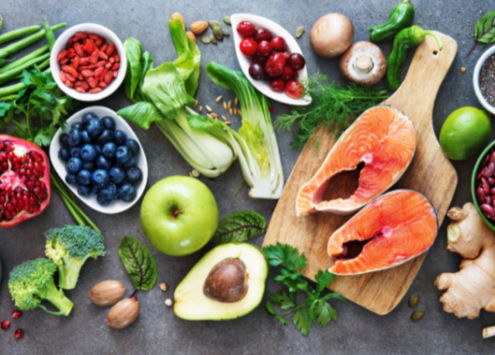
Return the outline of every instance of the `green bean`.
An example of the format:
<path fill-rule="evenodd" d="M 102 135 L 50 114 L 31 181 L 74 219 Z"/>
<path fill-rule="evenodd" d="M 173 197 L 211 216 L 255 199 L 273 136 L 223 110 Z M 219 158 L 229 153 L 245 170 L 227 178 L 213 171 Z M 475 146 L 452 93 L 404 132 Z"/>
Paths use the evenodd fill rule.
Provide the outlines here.
<path fill-rule="evenodd" d="M 33 34 L 7 46 L 1 49 L 0 50 L 0 59 L 15 53 L 29 45 L 39 40 L 45 36 L 46 31 L 43 29 Z M 54 26 L 51 29 L 54 31 L 66 27 L 66 23 L 62 23 Z"/>
<path fill-rule="evenodd" d="M 11 95 L 9 95 L 1 97 L 0 98 L 0 102 L 11 101 L 17 98 L 17 95 L 15 94 Z"/>
<path fill-rule="evenodd" d="M 49 58 L 50 57 L 50 53 L 46 53 L 46 54 L 31 60 L 19 66 L 18 67 L 2 73 L 0 75 L 0 84 L 8 81 L 14 79 L 14 77 L 21 73 L 35 64 L 37 64 Z"/>
<path fill-rule="evenodd" d="M 45 25 L 46 37 L 48 45 L 50 49 L 50 51 L 52 50 L 53 46 L 55 43 L 56 39 L 53 32 L 52 28 L 51 28 L 47 19 L 47 18 L 45 14 Z"/>
<path fill-rule="evenodd" d="M 8 96 L 9 95 L 16 94 L 21 90 L 27 87 L 28 85 L 22 82 L 8 86 L 2 87 L 0 87 L 0 97 Z M 44 68 L 49 65 L 49 60 L 39 65 L 40 70 Z M 51 69 L 47 69 L 44 73 L 51 73 Z M 41 67 L 45 65 L 43 68 Z"/>
<path fill-rule="evenodd" d="M 32 26 L 17 29 L 6 33 L 1 35 L 0 36 L 0 44 L 10 41 L 21 36 L 28 35 L 30 35 L 40 30 L 42 26 L 43 25 L 40 24 Z"/>
<path fill-rule="evenodd" d="M 0 12 L 0 29 L 2 26 L 4 21 L 2 16 Z"/>
<path fill-rule="evenodd" d="M 14 62 L 11 63 L 1 68 L 0 69 L 0 74 L 15 68 L 31 60 L 36 58 L 44 53 L 48 50 L 48 45 L 44 45 L 46 46 L 41 47 L 38 49 L 23 57 Z"/>

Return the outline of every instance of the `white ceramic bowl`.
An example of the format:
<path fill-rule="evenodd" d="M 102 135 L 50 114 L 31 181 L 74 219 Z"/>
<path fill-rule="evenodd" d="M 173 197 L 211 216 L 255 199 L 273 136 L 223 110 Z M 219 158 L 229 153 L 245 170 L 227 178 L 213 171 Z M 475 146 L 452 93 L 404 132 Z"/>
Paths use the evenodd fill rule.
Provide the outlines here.
<path fill-rule="evenodd" d="M 244 55 L 240 50 L 239 45 L 243 38 L 237 33 L 236 29 L 238 24 L 243 21 L 248 21 L 252 22 L 256 29 L 263 27 L 271 33 L 273 37 L 279 36 L 285 39 L 287 49 L 292 53 L 298 53 L 303 54 L 294 37 L 286 30 L 278 24 L 266 18 L 260 16 L 249 14 L 235 14 L 231 16 L 232 30 L 235 43 L 235 50 L 239 63 L 244 74 L 256 89 L 268 97 L 274 100 L 285 104 L 297 106 L 305 106 L 310 104 L 311 99 L 307 94 L 299 99 L 292 99 L 284 93 L 275 93 L 270 87 L 269 83 L 263 80 L 253 80 L 249 74 L 249 67 L 252 62 L 251 58 Z M 303 79 L 307 77 L 307 66 L 298 71 L 298 80 Z"/>
<path fill-rule="evenodd" d="M 473 85 L 475 93 L 478 99 L 482 105 L 485 109 L 495 115 L 495 107 L 489 104 L 487 100 L 484 97 L 481 92 L 479 81 L 480 73 L 482 67 L 485 62 L 490 56 L 495 54 L 495 45 L 486 50 L 483 54 L 479 59 L 476 64 L 473 75 Z"/>
<path fill-rule="evenodd" d="M 51 163 L 57 173 L 63 182 L 68 186 L 75 196 L 76 196 L 88 206 L 97 211 L 106 214 L 116 214 L 127 210 L 137 203 L 137 202 L 144 193 L 148 178 L 148 166 L 145 154 L 142 146 L 135 133 L 123 118 L 117 115 L 114 111 L 102 106 L 94 106 L 83 109 L 71 116 L 67 121 L 67 128 L 70 129 L 70 125 L 75 122 L 80 122 L 85 114 L 90 112 L 101 118 L 108 116 L 114 118 L 116 125 L 116 129 L 120 130 L 127 134 L 128 138 L 136 140 L 140 147 L 139 159 L 137 166 L 142 170 L 143 178 L 141 182 L 136 186 L 137 196 L 133 202 L 127 202 L 120 200 L 112 200 L 108 206 L 103 206 L 99 205 L 96 199 L 96 195 L 92 195 L 85 197 L 78 194 L 75 186 L 69 184 L 65 181 L 66 171 L 66 163 L 58 157 L 58 153 L 61 147 L 58 139 L 63 132 L 60 128 L 56 133 L 51 143 L 49 152 Z"/>
<path fill-rule="evenodd" d="M 127 61 L 124 46 L 118 37 L 109 29 L 100 25 L 89 23 L 79 24 L 68 29 L 61 34 L 55 43 L 50 56 L 50 68 L 55 81 L 60 89 L 65 93 L 76 100 L 89 102 L 101 100 L 109 96 L 117 90 L 124 80 L 127 67 Z M 105 39 L 108 44 L 114 44 L 120 58 L 121 65 L 118 70 L 118 75 L 107 88 L 96 94 L 82 93 L 77 92 L 75 89 L 67 87 L 60 79 L 60 65 L 56 60 L 59 53 L 65 49 L 68 41 L 77 32 L 84 32 L 90 34 L 95 34 Z"/>

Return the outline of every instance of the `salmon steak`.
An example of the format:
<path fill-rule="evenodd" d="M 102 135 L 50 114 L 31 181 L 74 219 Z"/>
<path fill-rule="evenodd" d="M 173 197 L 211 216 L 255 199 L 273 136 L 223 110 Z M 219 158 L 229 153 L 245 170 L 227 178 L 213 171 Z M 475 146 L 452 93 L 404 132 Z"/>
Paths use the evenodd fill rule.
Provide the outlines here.
<path fill-rule="evenodd" d="M 395 190 L 375 199 L 359 212 L 329 238 L 327 250 L 329 255 L 334 259 L 334 265 L 328 270 L 332 273 L 339 275 L 356 275 L 385 269 L 397 266 L 410 260 L 427 251 L 433 243 L 436 237 L 438 228 L 436 213 L 429 201 L 420 193 L 410 190 Z"/>
<path fill-rule="evenodd" d="M 346 130 L 331 149 L 323 164 L 311 180 L 302 186 L 298 193 L 296 201 L 296 210 L 297 216 L 320 211 L 342 215 L 351 214 L 390 188 L 394 183 L 398 181 L 409 165 L 414 155 L 416 147 L 416 138 L 414 126 L 407 116 L 400 111 L 390 106 L 377 106 L 367 110 Z M 328 189 L 332 189 L 332 177 L 341 172 L 354 170 L 364 164 L 359 176 L 359 184 L 353 195 L 348 198 L 341 198 L 325 201 L 324 196 Z M 339 188 L 338 184 L 335 188 Z"/>

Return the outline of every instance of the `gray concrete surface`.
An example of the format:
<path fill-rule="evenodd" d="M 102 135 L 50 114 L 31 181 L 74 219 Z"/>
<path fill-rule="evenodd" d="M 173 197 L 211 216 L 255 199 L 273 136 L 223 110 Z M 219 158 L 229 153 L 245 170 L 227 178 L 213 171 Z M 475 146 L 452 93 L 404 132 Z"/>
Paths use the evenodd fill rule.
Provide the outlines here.
<path fill-rule="evenodd" d="M 136 322 L 124 330 L 114 330 L 104 326 L 108 309 L 95 306 L 86 296 L 93 285 L 107 279 L 121 280 L 130 291 L 132 284 L 117 255 L 117 248 L 123 236 L 131 235 L 147 243 L 139 222 L 140 202 L 133 209 L 119 215 L 108 216 L 83 208 L 102 230 L 106 238 L 107 256 L 96 261 L 90 260 L 83 269 L 77 288 L 66 293 L 76 304 L 69 318 L 48 315 L 40 309 L 24 313 L 8 331 L 0 330 L 0 354 L 341 354 L 457 354 L 494 353 L 495 339 L 481 340 L 482 327 L 495 324 L 495 315 L 483 312 L 477 320 L 460 319 L 444 312 L 438 300 L 441 294 L 432 283 L 441 272 L 458 270 L 460 257 L 446 250 L 445 222 L 436 241 L 405 298 L 390 315 L 378 316 L 350 302 L 334 301 L 340 319 L 324 328 L 316 325 L 307 337 L 302 336 L 293 325 L 283 326 L 260 307 L 244 318 L 227 322 L 188 322 L 175 317 L 171 309 L 164 305 L 165 299 L 173 297 L 174 288 L 211 245 L 196 254 L 180 258 L 163 255 L 152 249 L 157 261 L 159 273 L 158 282 L 166 282 L 170 288 L 164 293 L 157 286 L 148 292 L 138 292 L 142 312 Z M 52 23 L 67 22 L 69 26 L 85 22 L 99 23 L 110 28 L 123 40 L 130 36 L 138 38 L 159 64 L 176 58 L 166 22 L 174 11 L 182 12 L 187 22 L 217 19 L 238 12 L 253 13 L 269 17 L 293 33 L 298 26 L 305 26 L 308 32 L 320 16 L 329 12 L 340 12 L 349 16 L 355 26 L 355 40 L 367 40 L 368 27 L 384 21 L 398 0 L 304 1 L 263 0 L 245 1 L 196 1 L 68 0 L 64 1 L 4 0 L 0 6 L 5 22 L 2 32 L 40 22 L 46 13 Z M 415 24 L 451 35 L 459 43 L 459 53 L 439 93 L 434 110 L 434 127 L 437 134 L 449 113 L 461 106 L 479 106 L 472 88 L 472 73 L 476 60 L 488 46 L 480 44 L 467 59 L 462 59 L 472 43 L 473 24 L 485 13 L 493 10 L 488 1 L 478 0 L 466 1 L 412 0 L 416 10 Z M 0 289 L 0 320 L 8 319 L 14 307 L 7 289 L 8 273 L 15 264 L 44 255 L 44 231 L 73 221 L 58 195 L 54 194 L 51 205 L 40 217 L 8 230 L 0 230 L 0 257 L 3 267 Z M 249 199 L 245 186 L 238 196 L 233 196 L 243 180 L 237 161 L 227 173 L 215 180 L 202 179 L 212 190 L 218 202 L 221 217 L 239 209 L 250 209 L 260 212 L 269 220 L 277 202 Z M 133 126 L 145 149 L 150 167 L 149 186 L 164 177 L 177 174 L 187 174 L 191 169 L 156 127 L 146 131 Z M 230 93 L 215 86 L 203 71 L 207 63 L 214 60 L 239 69 L 231 37 L 217 46 L 199 44 L 202 55 L 202 71 L 197 98 L 202 104 L 213 103 L 216 96 L 233 97 Z M 307 32 L 299 41 L 305 55 L 309 72 L 319 71 L 341 80 L 336 60 L 323 60 L 313 55 Z M 460 205 L 471 200 L 469 182 L 475 158 L 455 164 L 459 177 L 459 185 L 451 205 Z M 291 133 L 277 132 L 286 179 L 290 173 L 300 152 L 289 149 Z M 417 323 L 410 322 L 411 311 L 407 305 L 407 298 L 416 291 L 421 295 L 419 307 L 426 311 L 425 317 Z M 121 88 L 116 94 L 99 103 L 115 110 L 130 104 Z M 270 278 L 267 289 L 267 297 L 280 290 L 280 286 Z M 25 338 L 16 342 L 13 334 L 18 326 L 25 330 Z M 288 107 L 274 103 L 275 117 L 288 111 Z M 386 44 L 381 47 L 387 55 L 391 46 Z M 264 237 L 258 237 L 253 242 L 259 245 Z M 460 67 L 467 67 L 467 73 L 461 73 Z M 238 128 L 239 120 L 233 120 L 233 125 Z"/>

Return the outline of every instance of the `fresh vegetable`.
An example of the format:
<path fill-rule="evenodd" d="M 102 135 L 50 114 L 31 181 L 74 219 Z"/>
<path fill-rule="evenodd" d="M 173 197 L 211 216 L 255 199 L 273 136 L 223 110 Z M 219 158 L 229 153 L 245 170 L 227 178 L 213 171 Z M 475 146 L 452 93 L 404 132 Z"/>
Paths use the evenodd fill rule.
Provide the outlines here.
<path fill-rule="evenodd" d="M 477 43 L 491 43 L 495 42 L 495 9 L 482 17 L 475 25 L 474 42 L 473 46 L 469 50 L 464 58 L 466 58 L 474 49 Z"/>
<path fill-rule="evenodd" d="M 329 58 L 333 58 L 342 54 L 350 47 L 354 37 L 354 27 L 349 18 L 342 14 L 334 13 L 329 13 L 320 18 L 313 26 L 310 35 L 310 42 L 314 52 L 320 57 Z"/>
<path fill-rule="evenodd" d="M 73 303 L 65 296 L 62 289 L 58 289 L 55 285 L 53 277 L 57 270 L 57 266 L 53 261 L 43 258 L 37 258 L 39 259 L 27 261 L 14 267 L 10 273 L 8 287 L 16 306 L 23 310 L 30 310 L 38 307 L 53 315 L 69 315 L 73 307 Z M 58 312 L 50 311 L 40 303 L 45 300 L 48 301 L 54 305 L 58 310 Z"/>
<path fill-rule="evenodd" d="M 48 49 L 48 45 L 46 45 L 41 47 L 27 55 L 11 63 L 0 68 L 0 73 L 4 73 L 12 70 L 17 68 L 26 63 L 38 58 L 45 53 Z"/>
<path fill-rule="evenodd" d="M 18 75 L 23 73 L 23 71 L 30 68 L 36 64 L 40 65 L 40 70 L 48 65 L 49 65 L 49 58 L 51 54 L 47 53 L 40 56 L 30 60 L 10 70 L 0 73 L 0 84 L 3 84 L 7 82 L 15 79 Z"/>
<path fill-rule="evenodd" d="M 413 6 L 409 2 L 409 0 L 403 0 L 392 10 L 389 16 L 389 20 L 385 23 L 381 25 L 375 26 L 370 28 L 370 40 L 373 42 L 383 42 L 387 41 L 392 40 L 397 33 L 401 30 L 412 25 L 414 17 L 415 12 Z"/>
<path fill-rule="evenodd" d="M 212 238 L 212 241 L 217 245 L 234 242 L 243 242 L 251 238 L 264 233 L 266 226 L 266 219 L 261 215 L 253 211 L 237 211 L 227 216 L 221 220 L 215 233 Z"/>
<path fill-rule="evenodd" d="M 0 29 L 2 27 L 4 20 L 0 12 Z"/>
<path fill-rule="evenodd" d="M 291 148 L 303 148 L 306 143 L 313 133 L 321 128 L 325 128 L 330 131 L 334 131 L 336 138 L 353 122 L 356 117 L 366 110 L 378 104 L 389 96 L 385 89 L 377 87 L 369 87 L 352 83 L 344 86 L 335 80 L 330 82 L 327 76 L 318 73 L 308 78 L 304 84 L 306 94 L 310 95 L 312 100 L 310 105 L 292 110 L 290 113 L 278 117 L 276 123 L 279 127 L 289 131 L 294 123 L 299 122 L 299 130 L 294 133 L 293 140 L 291 144 Z M 315 145 L 318 148 L 318 139 Z"/>
<path fill-rule="evenodd" d="M 147 247 L 134 238 L 125 236 L 123 239 L 118 250 L 118 253 L 126 270 L 131 277 L 136 290 L 141 290 L 148 291 L 153 287 L 157 279 L 157 267 L 155 259 Z"/>
<path fill-rule="evenodd" d="M 478 317 L 482 308 L 490 312 L 495 312 L 494 280 L 492 275 L 495 271 L 495 232 L 483 221 L 472 203 L 466 203 L 463 208 L 455 207 L 451 208 L 447 215 L 453 222 L 447 227 L 447 248 L 451 251 L 459 254 L 464 258 L 457 273 L 442 273 L 435 281 L 435 286 L 440 290 L 447 290 L 440 298 L 444 311 L 455 314 L 459 318 L 465 317 L 472 319 Z"/>
<path fill-rule="evenodd" d="M 281 266 L 280 270 L 281 274 L 274 279 L 282 282 L 288 289 L 288 293 L 284 291 L 274 295 L 269 299 L 279 305 L 284 312 L 280 314 L 275 311 L 271 302 L 266 301 L 266 309 L 268 314 L 276 316 L 282 324 L 286 325 L 285 316 L 295 312 L 292 321 L 303 335 L 307 335 L 311 327 L 317 322 L 324 327 L 332 320 L 337 320 L 337 311 L 330 305 L 329 300 L 334 298 L 342 300 L 346 300 L 339 293 L 329 293 L 323 296 L 321 294 L 328 285 L 333 279 L 334 275 L 325 270 L 325 272 L 320 270 L 315 277 L 316 283 L 316 287 L 311 286 L 300 270 L 307 266 L 307 260 L 303 254 L 299 255 L 297 248 L 277 242 L 277 244 L 263 247 L 263 252 L 268 261 L 269 265 L 274 267 Z M 298 289 L 308 294 L 306 300 L 298 305 L 296 299 Z"/>
<path fill-rule="evenodd" d="M 393 91 L 398 89 L 401 83 L 401 79 L 400 76 L 402 67 L 406 60 L 409 50 L 413 47 L 418 45 L 423 42 L 426 36 L 429 35 L 434 37 L 438 44 L 440 52 L 442 49 L 442 44 L 440 39 L 435 32 L 423 30 L 421 27 L 415 25 L 401 30 L 396 36 L 394 40 L 392 52 L 390 54 L 387 59 L 387 70 L 384 81 L 388 90 Z"/>
<path fill-rule="evenodd" d="M 140 311 L 140 306 L 138 301 L 136 297 L 131 297 L 120 301 L 110 309 L 107 317 L 107 321 L 106 325 L 113 328 L 118 329 L 122 329 L 133 323 L 138 316 Z"/>
<path fill-rule="evenodd" d="M 492 222 L 495 221 L 495 204 L 494 200 L 495 196 L 495 188 L 493 187 L 495 184 L 495 150 L 491 149 L 483 158 L 477 172 L 475 179 L 475 183 L 476 191 L 475 189 L 476 200 L 478 203 L 482 214 Z"/>
<path fill-rule="evenodd" d="M 124 297 L 126 290 L 125 286 L 121 282 L 114 280 L 108 280 L 99 283 L 94 286 L 91 290 L 87 297 L 96 305 L 101 306 L 105 306 L 114 305 Z"/>
<path fill-rule="evenodd" d="M 22 36 L 27 36 L 39 31 L 40 30 L 42 26 L 41 24 L 37 24 L 37 25 L 21 28 L 5 33 L 1 35 L 0 36 L 0 44 L 2 44 Z M 2 18 L 2 22 L 3 24 L 3 20 Z M 40 39 L 42 38 L 41 36 Z"/>
<path fill-rule="evenodd" d="M 54 262 L 58 266 L 59 278 L 59 287 L 66 289 L 74 289 L 78 280 L 81 269 L 87 259 L 91 257 L 95 259 L 99 256 L 105 256 L 104 237 L 98 232 L 87 226 L 73 225 L 65 225 L 65 226 L 49 230 L 44 234 L 47 240 L 46 245 L 46 256 Z"/>
<path fill-rule="evenodd" d="M 345 79 L 349 81 L 369 86 L 377 84 L 386 73 L 387 65 L 384 54 L 378 46 L 370 42 L 360 41 L 353 44 L 341 58 L 340 63 L 340 71 Z"/>
<path fill-rule="evenodd" d="M 47 18 L 45 14 L 45 19 L 44 17 L 45 23 L 45 34 L 49 49 L 51 51 L 56 41 L 53 30 L 50 26 Z"/>

